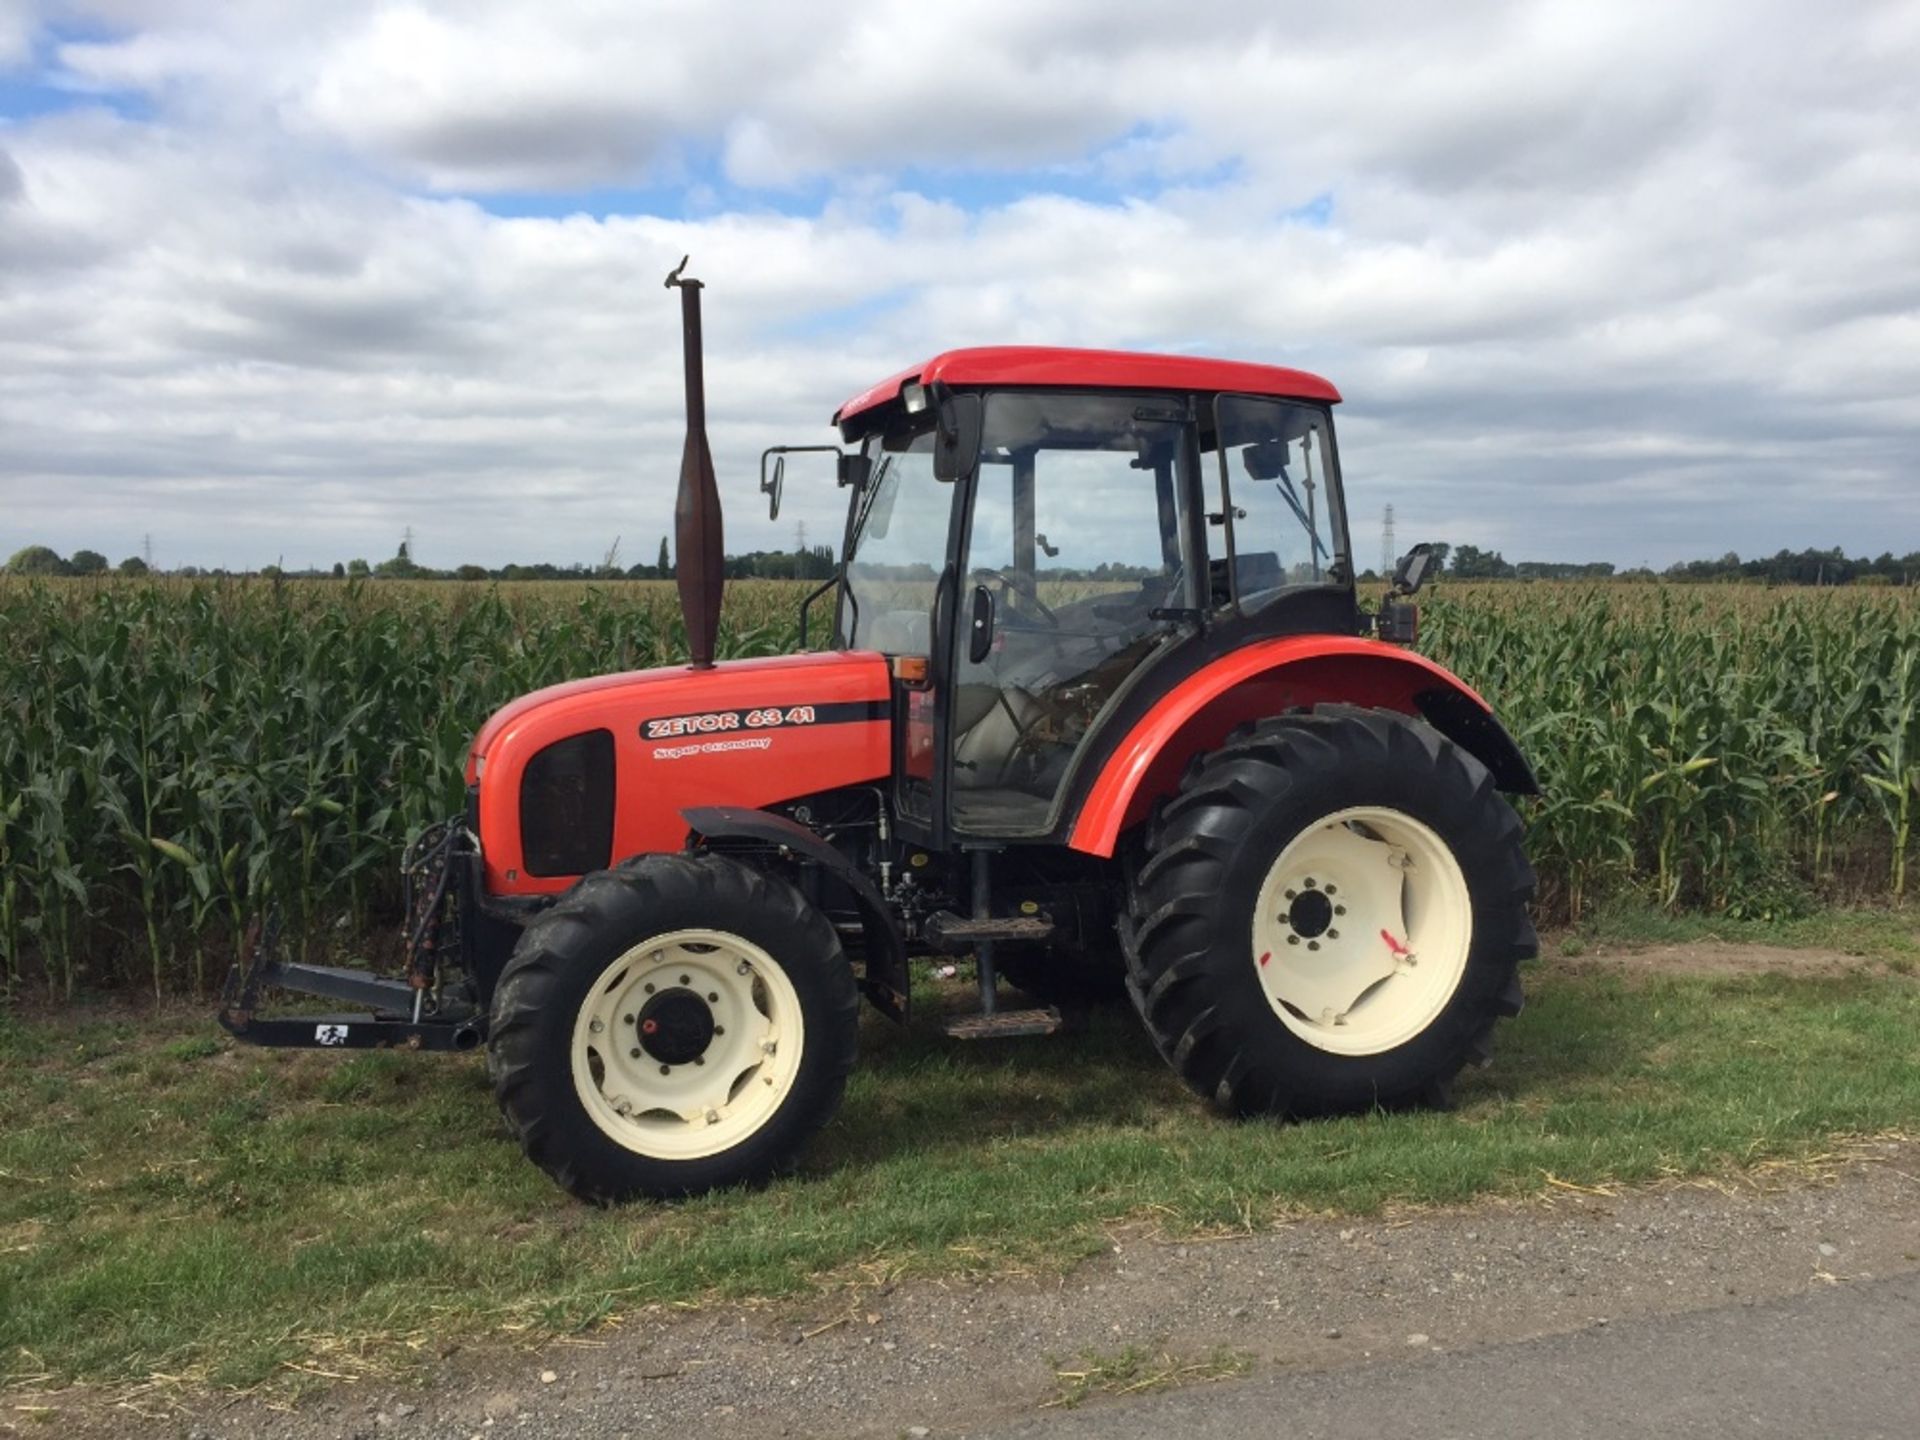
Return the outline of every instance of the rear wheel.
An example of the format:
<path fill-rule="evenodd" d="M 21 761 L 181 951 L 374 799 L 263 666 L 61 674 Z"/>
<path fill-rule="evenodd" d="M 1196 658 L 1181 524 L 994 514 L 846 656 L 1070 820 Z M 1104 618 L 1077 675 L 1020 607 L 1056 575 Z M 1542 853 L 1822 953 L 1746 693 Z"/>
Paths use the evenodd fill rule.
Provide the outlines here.
<path fill-rule="evenodd" d="M 586 879 L 527 929 L 500 981 L 493 1009 L 489 1065 L 499 1103 L 531 1160 L 580 1198 L 605 1203 L 642 1195 L 673 1196 L 763 1179 L 789 1165 L 804 1142 L 835 1112 L 857 1049 L 857 992 L 832 925 L 787 883 L 720 855 L 648 856 Z"/>
<path fill-rule="evenodd" d="M 1328 706 L 1250 727 L 1198 764 L 1154 822 L 1132 891 L 1125 933 L 1129 988 L 1160 1050 L 1192 1087 L 1229 1112 L 1305 1115 L 1445 1099 L 1447 1084 L 1465 1063 L 1486 1057 L 1493 1025 L 1521 1008 L 1516 965 L 1538 949 L 1526 908 L 1534 883 L 1520 843 L 1522 826 L 1478 761 L 1421 723 L 1391 712 Z"/>

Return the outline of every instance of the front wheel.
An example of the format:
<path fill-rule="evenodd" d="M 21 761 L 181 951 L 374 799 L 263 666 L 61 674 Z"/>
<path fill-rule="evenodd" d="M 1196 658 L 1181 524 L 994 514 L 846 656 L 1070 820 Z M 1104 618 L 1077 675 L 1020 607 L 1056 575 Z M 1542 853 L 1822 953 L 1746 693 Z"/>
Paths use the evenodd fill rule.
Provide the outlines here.
<path fill-rule="evenodd" d="M 1194 1089 L 1230 1112 L 1308 1115 L 1445 1099 L 1447 1084 L 1467 1061 L 1485 1058 L 1493 1025 L 1521 1008 L 1516 965 L 1538 949 L 1527 909 L 1534 879 L 1521 847 L 1521 825 L 1479 762 L 1424 724 L 1392 712 L 1327 706 L 1248 727 L 1195 767 L 1151 827 L 1124 929 L 1130 991 L 1162 1053 Z"/>
<path fill-rule="evenodd" d="M 640 1196 L 672 1197 L 766 1178 L 791 1164 L 801 1146 L 836 1110 L 857 1050 L 857 991 L 832 925 L 791 886 L 725 856 L 647 856 L 587 878 L 528 927 L 501 979 L 493 1006 L 489 1066 L 499 1104 L 529 1157 L 572 1194 L 603 1204 Z"/>

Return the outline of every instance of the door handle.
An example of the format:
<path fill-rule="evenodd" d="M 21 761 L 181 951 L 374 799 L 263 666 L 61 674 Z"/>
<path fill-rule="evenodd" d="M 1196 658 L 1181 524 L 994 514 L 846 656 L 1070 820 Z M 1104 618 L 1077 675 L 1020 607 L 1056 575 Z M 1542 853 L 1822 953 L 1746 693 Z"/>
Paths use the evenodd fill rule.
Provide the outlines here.
<path fill-rule="evenodd" d="M 993 635 L 994 611 L 992 596 L 986 585 L 977 585 L 973 591 L 969 632 L 968 657 L 971 663 L 978 664 L 984 662 L 990 652 Z"/>

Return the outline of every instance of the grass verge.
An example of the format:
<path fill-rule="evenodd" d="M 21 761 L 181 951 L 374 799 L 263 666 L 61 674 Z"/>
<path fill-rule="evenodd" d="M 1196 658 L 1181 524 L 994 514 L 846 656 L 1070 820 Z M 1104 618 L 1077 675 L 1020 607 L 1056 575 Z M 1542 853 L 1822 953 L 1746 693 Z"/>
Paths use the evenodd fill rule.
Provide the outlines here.
<path fill-rule="evenodd" d="M 1835 1136 L 1920 1128 L 1920 985 L 1904 973 L 1633 976 L 1551 961 L 1532 969 L 1528 1011 L 1503 1029 L 1494 1067 L 1463 1078 L 1454 1113 L 1375 1115 L 1302 1125 L 1227 1122 L 1204 1109 L 1158 1061 L 1130 1014 L 1100 1015 L 1086 1032 L 1036 1044 L 970 1047 L 873 1023 L 841 1117 L 818 1139 L 797 1178 L 760 1191 L 602 1213 L 572 1203 L 523 1160 L 500 1126 L 477 1060 L 442 1056 L 268 1052 L 231 1046 L 201 1014 L 104 1010 L 41 1020 L 0 1015 L 0 1378 L 16 1384 L 177 1379 L 212 1386 L 395 1369 L 461 1339 L 574 1331 L 647 1303 L 790 1294 L 832 1276 L 1056 1268 L 1102 1249 L 1106 1226 L 1146 1215 L 1174 1233 L 1256 1227 L 1293 1214 L 1531 1194 L 1553 1181 L 1589 1185 L 1698 1173 L 1809 1153 Z"/>

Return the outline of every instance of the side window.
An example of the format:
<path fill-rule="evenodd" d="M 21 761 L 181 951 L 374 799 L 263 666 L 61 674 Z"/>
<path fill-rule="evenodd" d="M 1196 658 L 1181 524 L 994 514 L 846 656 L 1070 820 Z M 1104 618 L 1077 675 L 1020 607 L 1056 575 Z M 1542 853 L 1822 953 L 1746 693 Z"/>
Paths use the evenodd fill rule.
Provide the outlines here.
<path fill-rule="evenodd" d="M 954 487 L 935 478 L 932 462 L 933 434 L 929 431 L 910 437 L 889 437 L 871 442 L 868 453 L 872 466 L 861 500 L 845 570 L 839 631 L 849 647 L 879 650 L 891 654 L 928 654 L 931 646 L 930 619 L 938 578 L 945 561 Z"/>
<path fill-rule="evenodd" d="M 1211 565 L 1212 604 L 1222 608 L 1237 598 L 1241 609 L 1256 609 L 1288 587 L 1333 581 L 1337 560 L 1344 552 L 1345 536 L 1337 532 L 1341 506 L 1328 444 L 1329 425 L 1324 411 L 1313 406 L 1280 400 L 1223 395 L 1214 404 L 1222 501 L 1231 532 L 1231 561 L 1216 558 Z M 1220 557 L 1229 551 L 1219 530 L 1214 530 L 1208 548 Z"/>

